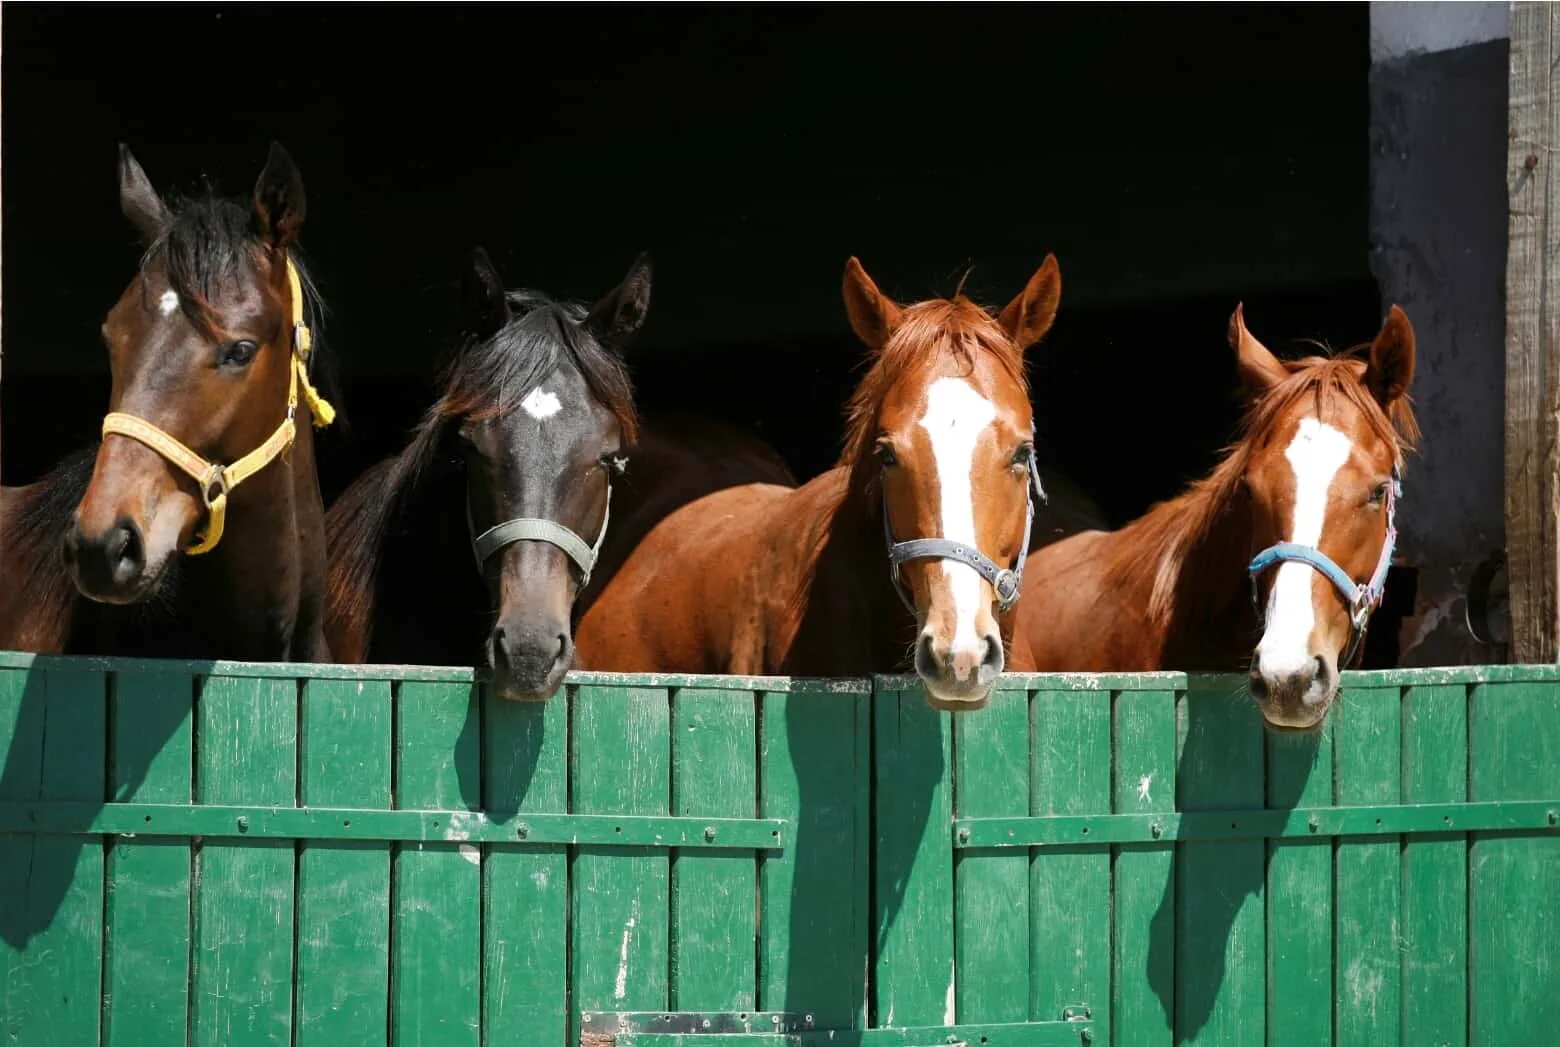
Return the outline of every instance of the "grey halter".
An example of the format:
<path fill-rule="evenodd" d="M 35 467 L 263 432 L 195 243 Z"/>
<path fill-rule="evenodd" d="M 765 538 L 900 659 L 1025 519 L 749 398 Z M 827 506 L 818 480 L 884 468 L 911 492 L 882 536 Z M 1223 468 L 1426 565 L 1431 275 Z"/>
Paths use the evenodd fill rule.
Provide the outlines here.
<path fill-rule="evenodd" d="M 945 538 L 927 538 L 896 542 L 889 520 L 886 499 L 882 499 L 883 526 L 890 565 L 891 579 L 903 603 L 914 615 L 915 607 L 909 590 L 900 577 L 900 564 L 911 560 L 924 559 L 952 560 L 969 566 L 990 583 L 997 597 L 999 613 L 1006 613 L 1019 599 L 1024 567 L 1032 531 L 1035 496 L 1045 505 L 1047 498 L 1032 454 L 1028 466 L 1034 498 L 1026 488 L 1026 516 L 1022 541 L 1014 568 L 1002 568 L 979 550 Z"/>
<path fill-rule="evenodd" d="M 519 541 L 534 541 L 548 543 L 563 551 L 580 571 L 580 590 L 586 589 L 608 531 L 612 487 L 611 474 L 613 467 L 604 465 L 607 485 L 606 504 L 600 531 L 593 546 L 566 526 L 545 519 L 520 517 L 501 522 L 474 536 L 472 543 L 479 571 L 493 554 Z M 467 508 L 468 528 L 471 528 L 469 502 Z"/>

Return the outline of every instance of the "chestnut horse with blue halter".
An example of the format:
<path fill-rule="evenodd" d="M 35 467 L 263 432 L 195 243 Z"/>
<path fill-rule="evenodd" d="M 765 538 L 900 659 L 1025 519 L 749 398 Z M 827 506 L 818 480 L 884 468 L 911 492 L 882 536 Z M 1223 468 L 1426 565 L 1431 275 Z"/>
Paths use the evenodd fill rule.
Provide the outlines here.
<path fill-rule="evenodd" d="M 647 257 L 636 260 L 622 283 L 593 306 L 557 301 L 535 291 L 506 291 L 487 254 L 478 248 L 464 276 L 464 333 L 447 370 L 444 390 L 402 453 L 371 468 L 332 505 L 326 521 L 330 559 L 328 630 L 332 651 L 340 660 L 490 666 L 495 692 L 507 698 L 542 699 L 553 695 L 573 661 L 572 612 L 577 596 L 589 583 L 609 529 L 614 478 L 626 467 L 626 449 L 636 437 L 637 421 L 623 353 L 647 315 L 652 272 Z"/>
<path fill-rule="evenodd" d="M 1282 361 L 1252 336 L 1238 307 L 1228 330 L 1250 402 L 1240 441 L 1206 480 L 1116 532 L 1086 532 L 1038 551 L 1029 558 L 1030 587 L 1018 611 L 1012 654 L 1014 669 L 1029 671 L 1229 670 L 1249 662 L 1250 691 L 1269 725 L 1280 729 L 1315 730 L 1338 692 L 1339 671 L 1357 659 L 1371 614 L 1382 598 L 1396 540 L 1395 518 L 1404 455 L 1419 435 L 1408 397 L 1415 361 L 1414 331 L 1404 313 L 1394 305 L 1372 344 L 1346 353 Z"/>
<path fill-rule="evenodd" d="M 249 201 L 205 197 L 167 206 L 127 149 L 120 152 L 120 207 L 147 245 L 139 268 L 102 327 L 113 383 L 96 459 L 79 454 L 36 485 L 6 492 L 0 522 L 8 584 L 0 598 L 0 646 L 27 650 L 269 660 L 324 660 L 323 601 L 325 575 L 322 509 L 310 425 L 326 426 L 334 413 L 311 383 L 312 329 L 320 311 L 294 247 L 306 212 L 301 175 L 285 151 L 275 144 Z"/>
<path fill-rule="evenodd" d="M 799 488 L 747 484 L 700 498 L 669 515 L 642 541 L 581 620 L 576 634 L 582 668 L 609 670 L 831 676 L 895 670 L 910 652 L 932 705 L 954 709 L 979 708 L 1005 662 L 1001 617 L 1017 598 L 1034 509 L 1033 420 L 1024 373 L 1024 350 L 1042 338 L 1054 319 L 1061 287 L 1057 264 L 1049 257 L 1020 294 L 996 317 L 961 295 L 902 307 L 882 294 L 854 258 L 846 266 L 843 297 L 852 326 L 874 355 L 871 366 L 852 398 L 844 451 L 836 467 Z"/>

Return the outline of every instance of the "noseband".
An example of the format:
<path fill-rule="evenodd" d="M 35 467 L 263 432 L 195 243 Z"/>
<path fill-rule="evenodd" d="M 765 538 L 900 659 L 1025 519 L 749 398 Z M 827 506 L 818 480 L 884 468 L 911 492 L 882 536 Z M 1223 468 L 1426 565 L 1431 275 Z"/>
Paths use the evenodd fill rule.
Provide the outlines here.
<path fill-rule="evenodd" d="M 109 412 L 102 423 L 102 437 L 117 435 L 131 438 L 150 448 L 196 481 L 208 516 L 207 526 L 184 551 L 187 555 L 201 555 L 214 549 L 223 535 L 228 493 L 291 447 L 296 435 L 294 419 L 300 387 L 310 408 L 314 426 L 323 428 L 334 420 L 335 410 L 313 387 L 308 368 L 313 338 L 304 316 L 304 298 L 299 273 L 289 257 L 286 267 L 291 297 L 292 347 L 286 417 L 259 447 L 226 466 L 206 460 L 164 430 L 136 416 L 121 412 Z"/>
<path fill-rule="evenodd" d="M 1251 579 L 1253 606 L 1260 616 L 1262 612 L 1257 585 L 1259 575 L 1274 565 L 1285 562 L 1303 563 L 1319 572 L 1331 582 L 1343 598 L 1350 614 L 1351 636 L 1339 666 L 1351 666 L 1364 637 L 1371 614 L 1381 603 L 1396 544 L 1395 513 L 1396 500 L 1402 494 L 1399 471 L 1395 466 L 1384 497 L 1387 524 L 1384 543 L 1374 572 L 1368 582 L 1358 583 L 1317 547 L 1292 543 L 1278 543 L 1258 553 L 1247 568 Z"/>
<path fill-rule="evenodd" d="M 615 458 L 601 465 L 606 471 L 606 504 L 599 533 L 594 543 L 589 544 L 573 530 L 553 521 L 539 518 L 517 517 L 497 524 L 478 534 L 474 533 L 468 500 L 467 507 L 468 529 L 473 531 L 472 546 L 480 572 L 491 556 L 510 545 L 522 541 L 535 541 L 550 544 L 561 550 L 573 562 L 580 572 L 580 591 L 588 587 L 591 575 L 608 531 L 612 488 L 611 476 L 614 471 L 621 472 L 626 469 L 626 459 Z"/>
<path fill-rule="evenodd" d="M 979 550 L 945 538 L 927 538 L 896 542 L 890 525 L 886 498 L 881 499 L 884 531 L 890 567 L 891 580 L 904 605 L 913 615 L 916 609 L 909 589 L 900 577 L 900 565 L 908 561 L 922 559 L 952 560 L 970 567 L 991 584 L 997 597 L 999 613 L 1006 613 L 1018 601 L 1032 529 L 1035 496 L 1044 505 L 1048 501 L 1032 454 L 1028 468 L 1031 484 L 1026 487 L 1026 516 L 1022 542 L 1013 568 L 1002 568 Z"/>

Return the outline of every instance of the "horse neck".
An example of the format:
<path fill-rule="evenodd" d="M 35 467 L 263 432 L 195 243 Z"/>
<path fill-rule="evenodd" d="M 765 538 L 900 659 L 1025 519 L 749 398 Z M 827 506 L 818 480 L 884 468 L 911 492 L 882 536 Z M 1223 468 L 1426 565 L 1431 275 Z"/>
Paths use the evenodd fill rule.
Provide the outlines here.
<path fill-rule="evenodd" d="M 1252 617 L 1245 561 L 1251 538 L 1251 512 L 1244 488 L 1238 485 L 1222 493 L 1210 484 L 1202 487 L 1158 507 L 1119 533 L 1124 540 L 1155 541 L 1154 555 L 1134 560 L 1136 567 L 1110 579 L 1108 585 L 1132 596 L 1136 606 L 1145 609 L 1146 632 L 1159 635 L 1159 667 L 1191 670 L 1236 669 L 1243 654 L 1249 654 Z M 1150 606 L 1157 578 L 1168 562 L 1172 569 L 1168 580 L 1168 614 L 1156 622 L 1146 612 Z M 1205 518 L 1207 526 L 1189 537 L 1183 533 L 1186 521 Z"/>
<path fill-rule="evenodd" d="M 466 507 L 466 474 L 437 450 L 404 490 L 395 493 L 377 553 L 371 604 L 370 661 L 393 655 L 393 660 L 468 665 L 478 656 L 490 623 L 491 601 L 473 557 Z M 438 614 L 418 614 L 417 608 L 438 608 Z M 415 444 L 403 454 L 416 454 Z"/>
<path fill-rule="evenodd" d="M 914 618 L 905 608 L 891 581 L 882 526 L 881 502 L 868 471 L 843 465 L 835 471 L 841 492 L 828 513 L 825 534 L 807 582 L 806 609 L 797 642 L 804 647 L 840 649 L 841 643 L 851 646 L 850 657 L 856 663 L 834 671 L 885 672 L 899 669 L 914 637 Z"/>

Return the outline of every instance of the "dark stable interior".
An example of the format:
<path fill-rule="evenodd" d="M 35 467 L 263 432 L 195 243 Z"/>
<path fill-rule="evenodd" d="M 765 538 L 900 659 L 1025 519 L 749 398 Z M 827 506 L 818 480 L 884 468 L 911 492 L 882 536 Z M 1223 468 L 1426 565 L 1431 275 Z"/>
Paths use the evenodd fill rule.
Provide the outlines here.
<path fill-rule="evenodd" d="M 321 437 L 320 474 L 327 502 L 369 463 L 395 450 L 432 396 L 440 357 L 454 330 L 460 274 L 472 246 L 485 245 L 509 284 L 591 299 L 613 286 L 640 249 L 655 259 L 653 309 L 632 355 L 640 408 L 713 414 L 759 431 L 804 479 L 830 466 L 839 447 L 841 409 L 863 357 L 839 304 L 842 264 L 855 253 L 884 290 L 906 301 L 950 293 L 965 275 L 971 296 L 1000 307 L 1052 251 L 1064 275 L 1061 313 L 1050 337 L 1030 353 L 1040 449 L 1048 468 L 1069 473 L 1119 524 L 1207 470 L 1233 434 L 1240 410 L 1225 325 L 1238 300 L 1256 334 L 1280 352 L 1307 338 L 1348 345 L 1373 335 L 1383 307 L 1368 265 L 1367 12 L 1365 6 L 923 7 L 258 8 L 13 8 L 3 20 L 5 327 L 0 473 L 10 485 L 34 480 L 69 449 L 94 438 L 107 398 L 107 362 L 97 328 L 130 276 L 139 245 L 118 212 L 115 143 L 127 142 L 161 191 L 248 193 L 275 138 L 303 169 L 310 206 L 302 241 L 330 308 L 326 339 L 348 425 Z M 1395 623 L 1378 619 L 1367 661 L 1391 662 Z M 1412 603 L 1412 584 L 1396 583 L 1383 614 Z"/>

